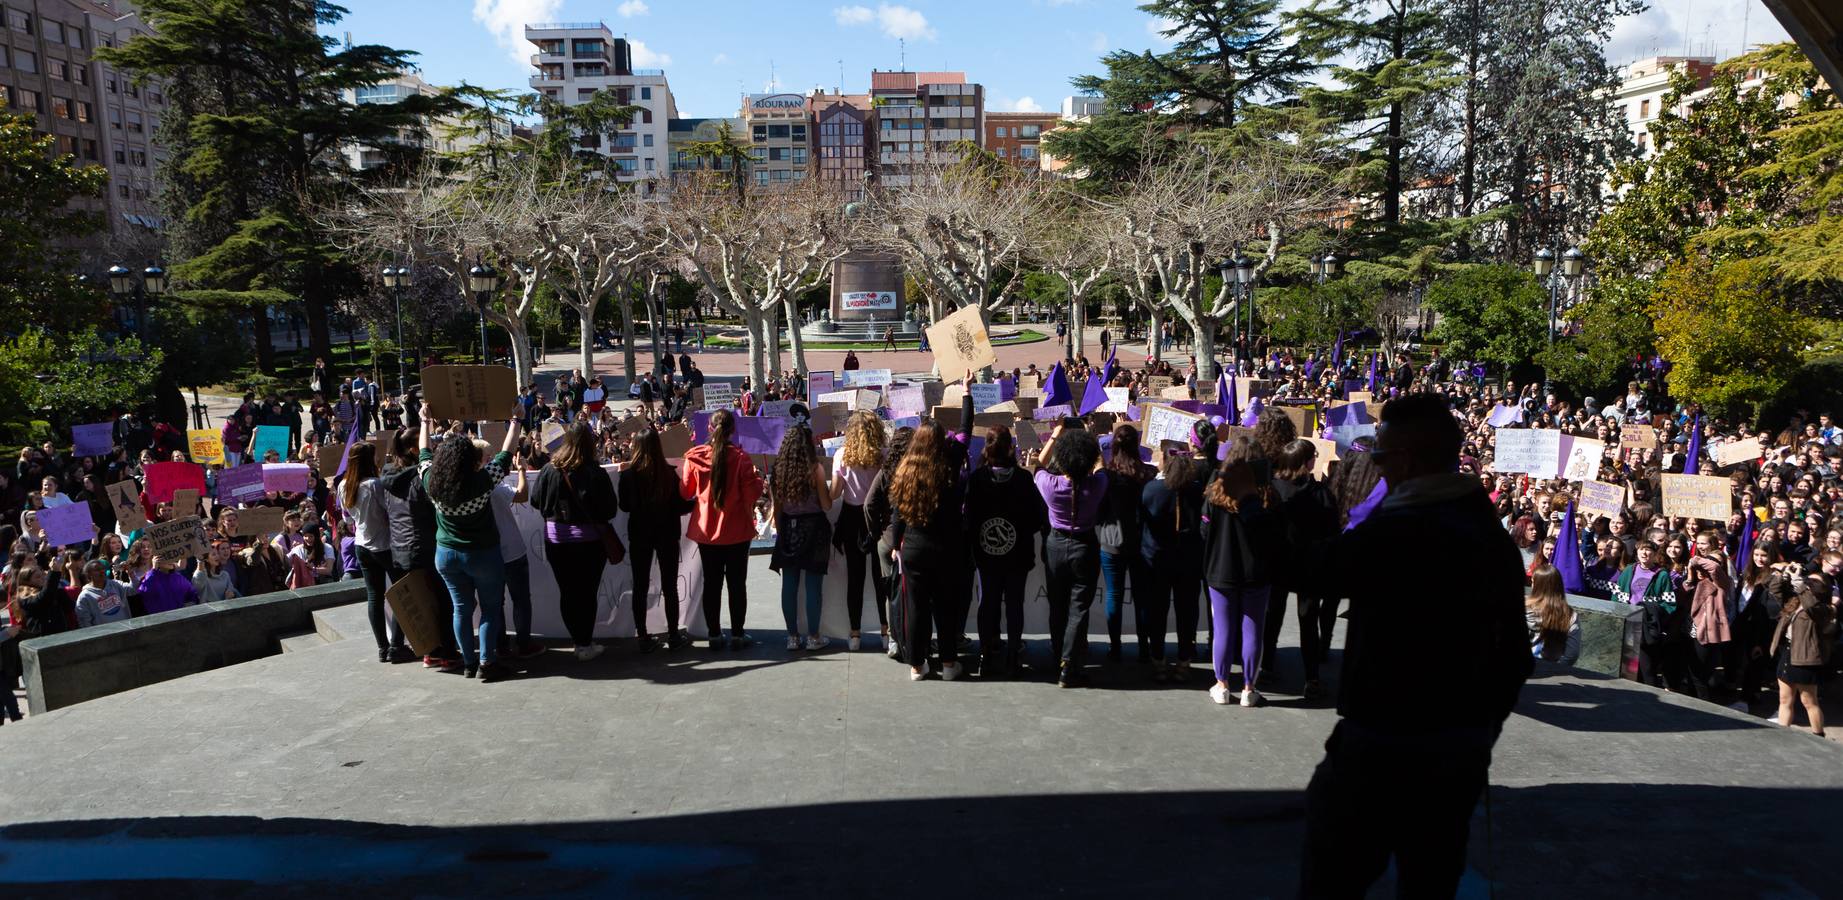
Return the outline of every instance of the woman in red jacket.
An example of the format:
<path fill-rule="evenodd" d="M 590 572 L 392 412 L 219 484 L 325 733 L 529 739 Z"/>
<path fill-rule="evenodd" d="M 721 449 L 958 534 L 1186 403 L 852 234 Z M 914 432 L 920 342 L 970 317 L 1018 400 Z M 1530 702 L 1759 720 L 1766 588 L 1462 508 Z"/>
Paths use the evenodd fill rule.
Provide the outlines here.
<path fill-rule="evenodd" d="M 724 580 L 728 581 L 731 630 L 727 645 L 732 651 L 749 645 L 749 639 L 743 629 L 746 615 L 746 571 L 750 543 L 756 534 L 754 512 L 764 485 L 747 453 L 733 444 L 734 416 L 730 410 L 720 410 L 711 417 L 708 443 L 686 452 L 681 479 L 681 496 L 695 503 L 685 535 L 698 544 L 703 573 L 702 606 L 712 651 L 724 645 L 719 623 L 719 604 Z"/>

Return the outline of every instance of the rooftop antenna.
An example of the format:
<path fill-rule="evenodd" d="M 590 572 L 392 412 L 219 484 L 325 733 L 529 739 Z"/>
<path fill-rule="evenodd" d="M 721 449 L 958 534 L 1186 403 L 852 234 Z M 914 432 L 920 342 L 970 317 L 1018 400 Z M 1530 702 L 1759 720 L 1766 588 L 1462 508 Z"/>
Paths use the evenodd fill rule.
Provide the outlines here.
<path fill-rule="evenodd" d="M 836 94 L 842 95 L 842 83 L 844 75 L 844 64 L 842 59 L 838 59 L 839 73 L 839 80 L 835 90 Z"/>
<path fill-rule="evenodd" d="M 899 37 L 899 71 L 906 71 L 906 40 Z"/>
<path fill-rule="evenodd" d="M 774 63 L 770 58 L 770 76 L 768 88 L 771 91 L 780 89 L 776 79 Z"/>
<path fill-rule="evenodd" d="M 1741 47 L 1740 51 L 1743 55 L 1751 50 L 1748 44 L 1748 36 L 1749 22 L 1752 4 L 1748 3 L 1743 3 L 1743 28 L 1741 38 Z"/>
<path fill-rule="evenodd" d="M 1685 22 L 1683 52 L 1686 57 L 1692 54 L 1693 49 L 1691 43 L 1691 25 L 1694 17 L 1690 14 L 1693 10 L 1693 2 L 1686 3 L 1685 16 Z"/>

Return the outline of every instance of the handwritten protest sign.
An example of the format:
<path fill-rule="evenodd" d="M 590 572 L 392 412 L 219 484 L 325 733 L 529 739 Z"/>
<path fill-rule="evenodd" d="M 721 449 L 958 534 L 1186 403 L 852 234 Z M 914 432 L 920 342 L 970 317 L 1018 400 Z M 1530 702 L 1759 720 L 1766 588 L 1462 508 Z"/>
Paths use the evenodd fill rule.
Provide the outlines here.
<path fill-rule="evenodd" d="M 190 459 L 194 462 L 201 464 L 223 464 L 225 460 L 224 449 L 220 432 L 209 429 L 187 429 Z"/>
<path fill-rule="evenodd" d="M 1725 522 L 1732 511 L 1733 501 L 1731 485 L 1728 479 L 1715 476 L 1668 474 L 1661 475 L 1664 513 L 1669 516 Z"/>
<path fill-rule="evenodd" d="M 439 589 L 430 569 L 416 569 L 394 583 L 386 593 L 386 601 L 414 653 L 421 656 L 431 655 L 452 637 L 450 603 L 446 589 Z"/>
<path fill-rule="evenodd" d="M 996 355 L 982 319 L 979 304 L 964 306 L 926 329 L 929 343 L 944 379 L 958 379 L 968 370 L 977 370 L 996 363 Z"/>
<path fill-rule="evenodd" d="M 196 516 L 188 516 L 167 522 L 152 524 L 147 527 L 143 539 L 149 542 L 156 557 L 178 558 L 203 555 L 207 545 L 202 521 Z"/>
<path fill-rule="evenodd" d="M 834 373 L 829 371 L 821 371 L 809 372 L 807 378 L 807 388 L 806 397 L 810 400 L 822 394 L 835 390 L 836 380 Z"/>
<path fill-rule="evenodd" d="M 1577 505 L 1578 510 L 1587 517 L 1586 521 L 1591 522 L 1594 517 L 1602 516 L 1611 519 L 1618 518 L 1623 509 L 1625 493 L 1621 486 L 1590 479 L 1582 482 Z"/>
<path fill-rule="evenodd" d="M 286 461 L 289 456 L 289 441 L 287 428 L 283 426 L 258 426 L 251 441 L 249 452 L 251 461 L 261 463 L 266 457 L 266 453 L 272 451 L 276 453 L 278 461 Z M 229 451 L 235 452 L 239 448 L 227 447 Z"/>
<path fill-rule="evenodd" d="M 199 491 L 188 489 L 179 489 L 174 492 L 172 504 L 172 509 L 176 515 L 193 514 L 197 512 L 201 495 Z"/>
<path fill-rule="evenodd" d="M 139 489 L 136 483 L 131 479 L 110 484 L 106 488 L 114 514 L 124 532 L 129 532 L 143 528 L 146 524 L 145 512 L 140 501 Z"/>
<path fill-rule="evenodd" d="M 983 412 L 1003 401 L 1002 396 L 1002 386 L 997 383 L 976 383 L 968 386 L 968 391 L 971 395 L 974 402 L 974 408 L 976 412 Z"/>
<path fill-rule="evenodd" d="M 91 424 L 73 425 L 73 455 L 78 457 L 91 456 L 107 456 L 113 450 L 112 423 L 104 422 Z"/>
<path fill-rule="evenodd" d="M 251 502 L 264 496 L 262 465 L 244 465 L 222 470 L 217 477 L 217 498 L 220 503 L 231 504 Z"/>
<path fill-rule="evenodd" d="M 1130 387 L 1108 387 L 1103 389 L 1107 398 L 1105 402 L 1097 408 L 1098 411 L 1107 412 L 1123 413 L 1127 412 L 1130 400 Z"/>
<path fill-rule="evenodd" d="M 1597 478 L 1606 445 L 1597 440 L 1569 435 L 1564 437 L 1561 443 L 1561 453 L 1563 465 L 1560 477 L 1572 481 L 1583 481 Z"/>
<path fill-rule="evenodd" d="M 794 400 L 765 401 L 761 406 L 759 414 L 763 416 L 784 418 L 790 415 L 792 407 L 800 401 Z"/>
<path fill-rule="evenodd" d="M 1158 395 L 1161 399 L 1174 400 L 1184 400 L 1191 399 L 1191 392 L 1188 386 L 1179 385 L 1167 387 L 1159 391 Z"/>
<path fill-rule="evenodd" d="M 516 374 L 509 367 L 480 365 L 437 365 L 424 368 L 421 373 L 423 397 L 433 418 L 465 421 L 498 420 L 507 416 L 518 396 Z"/>
<path fill-rule="evenodd" d="M 148 463 L 143 469 L 146 480 L 146 493 L 152 503 L 171 503 L 175 489 L 189 488 L 202 493 L 205 489 L 204 468 L 196 464 L 185 462 Z"/>
<path fill-rule="evenodd" d="M 1628 423 L 1621 426 L 1620 435 L 1620 445 L 1622 450 L 1643 449 L 1655 449 L 1658 445 L 1656 430 L 1652 426 L 1645 424 Z"/>
<path fill-rule="evenodd" d="M 893 374 L 891 369 L 858 369 L 842 371 L 842 377 L 834 386 L 855 387 L 882 387 L 890 385 L 893 381 Z"/>
<path fill-rule="evenodd" d="M 1144 442 L 1150 445 L 1156 445 L 1164 441 L 1176 441 L 1188 444 L 1195 422 L 1202 420 L 1202 416 L 1194 415 L 1163 405 L 1150 404 L 1146 408 L 1146 412 L 1142 419 Z"/>
<path fill-rule="evenodd" d="M 1711 448 L 1711 454 L 1717 468 L 1758 460 L 1763 453 L 1762 445 L 1756 437 L 1744 440 L 1728 442 Z"/>
<path fill-rule="evenodd" d="M 262 483 L 264 491 L 275 491 L 283 493 L 305 493 L 312 485 L 312 474 L 307 464 L 289 463 L 262 465 Z"/>
<path fill-rule="evenodd" d="M 735 405 L 739 395 L 735 386 L 727 383 L 719 383 L 714 382 L 703 385 L 704 404 L 703 409 L 713 411 L 730 408 Z"/>
<path fill-rule="evenodd" d="M 1158 392 L 1172 385 L 1173 381 L 1172 376 L 1156 375 L 1149 375 L 1145 377 L 1145 389 L 1149 392 Z"/>
<path fill-rule="evenodd" d="M 245 508 L 237 511 L 237 536 L 264 537 L 279 533 L 284 530 L 284 519 L 286 511 L 281 507 L 258 506 Z"/>
<path fill-rule="evenodd" d="M 1073 408 L 1067 404 L 1058 404 L 1049 406 L 1040 407 L 1033 412 L 1033 421 L 1056 421 L 1074 415 Z"/>
<path fill-rule="evenodd" d="M 1560 461 L 1560 443 L 1562 432 L 1552 429 L 1501 429 L 1496 432 L 1496 453 L 1492 469 L 1497 473 L 1529 473 L 1532 477 L 1551 478 L 1557 474 Z"/>
<path fill-rule="evenodd" d="M 59 507 L 41 509 L 38 513 L 38 524 L 44 529 L 46 543 L 54 547 L 71 546 L 89 541 L 96 537 L 89 504 L 85 502 L 74 502 Z"/>
<path fill-rule="evenodd" d="M 562 425 L 553 421 L 545 421 L 540 427 L 539 433 L 542 446 L 548 451 L 555 452 L 562 444 L 565 439 L 566 433 Z"/>

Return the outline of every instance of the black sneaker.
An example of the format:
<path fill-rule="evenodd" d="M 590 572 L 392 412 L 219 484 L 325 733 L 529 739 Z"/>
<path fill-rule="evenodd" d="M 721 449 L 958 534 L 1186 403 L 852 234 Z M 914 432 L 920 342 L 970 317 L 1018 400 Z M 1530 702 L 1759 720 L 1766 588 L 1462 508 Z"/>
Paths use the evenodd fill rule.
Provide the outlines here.
<path fill-rule="evenodd" d="M 378 650 L 378 661 L 382 664 L 387 664 L 391 662 L 391 651 L 389 647 L 380 647 Z"/>
<path fill-rule="evenodd" d="M 645 654 L 654 652 L 658 646 L 658 642 L 653 638 L 647 635 L 640 635 L 636 637 L 636 648 L 638 653 Z"/>
<path fill-rule="evenodd" d="M 1082 669 L 1065 664 L 1063 664 L 1057 683 L 1059 688 L 1077 688 L 1086 687 L 1091 684 L 1091 679 Z"/>
<path fill-rule="evenodd" d="M 747 649 L 753 646 L 754 642 L 747 632 L 738 632 L 729 637 L 728 646 L 731 651 L 739 651 Z"/>
<path fill-rule="evenodd" d="M 1123 658 L 1122 651 L 1119 644 L 1111 645 L 1106 655 L 1106 662 L 1110 664 L 1120 663 Z"/>
<path fill-rule="evenodd" d="M 673 632 L 667 643 L 668 648 L 675 651 L 683 649 L 691 645 L 691 639 L 683 630 L 678 630 Z"/>
<path fill-rule="evenodd" d="M 468 665 L 464 667 L 464 678 L 473 679 L 478 676 L 480 667 L 476 665 Z"/>
<path fill-rule="evenodd" d="M 398 664 L 416 661 L 414 653 L 407 646 L 395 646 L 388 649 L 388 658 L 389 663 Z"/>
<path fill-rule="evenodd" d="M 478 680 L 482 683 L 502 681 L 510 677 L 512 673 L 509 667 L 496 662 L 483 665 L 478 669 Z"/>

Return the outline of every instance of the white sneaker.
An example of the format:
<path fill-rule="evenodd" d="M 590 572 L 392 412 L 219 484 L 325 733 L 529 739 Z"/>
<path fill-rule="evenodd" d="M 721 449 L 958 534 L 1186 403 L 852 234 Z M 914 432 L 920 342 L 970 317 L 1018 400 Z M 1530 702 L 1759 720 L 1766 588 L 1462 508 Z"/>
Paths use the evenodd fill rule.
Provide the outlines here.
<path fill-rule="evenodd" d="M 883 644 L 887 657 L 893 659 L 897 658 L 899 654 L 899 649 L 896 642 L 887 634 L 882 637 Z"/>
<path fill-rule="evenodd" d="M 786 649 L 790 651 L 796 651 L 800 650 L 802 645 L 799 637 L 795 635 L 788 635 Z"/>
<path fill-rule="evenodd" d="M 830 642 L 829 638 L 822 636 L 811 636 L 806 639 L 805 644 L 805 649 L 809 651 L 816 651 L 821 650 L 829 646 Z"/>
<path fill-rule="evenodd" d="M 848 638 L 848 649 L 852 652 L 856 652 L 860 650 L 861 646 L 861 642 L 860 637 L 855 635 Z"/>
<path fill-rule="evenodd" d="M 1223 685 L 1219 683 L 1210 687 L 1209 692 L 1210 697 L 1213 702 L 1219 705 L 1228 705 L 1230 702 L 1228 689 Z"/>
<path fill-rule="evenodd" d="M 1263 698 L 1258 692 L 1250 688 L 1242 691 L 1240 697 L 1240 706 L 1246 708 L 1253 708 L 1262 702 Z"/>
<path fill-rule="evenodd" d="M 963 671 L 963 667 L 959 662 L 944 664 L 942 672 L 943 681 L 953 681 L 958 679 Z"/>
<path fill-rule="evenodd" d="M 911 681 L 918 682 L 923 680 L 927 675 L 929 671 L 929 664 L 925 660 L 918 669 L 912 668 L 909 676 Z"/>
<path fill-rule="evenodd" d="M 594 659 L 603 653 L 604 649 L 601 645 L 595 645 L 591 645 L 575 647 L 575 654 L 579 661 L 586 661 Z"/>

